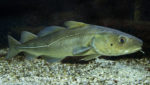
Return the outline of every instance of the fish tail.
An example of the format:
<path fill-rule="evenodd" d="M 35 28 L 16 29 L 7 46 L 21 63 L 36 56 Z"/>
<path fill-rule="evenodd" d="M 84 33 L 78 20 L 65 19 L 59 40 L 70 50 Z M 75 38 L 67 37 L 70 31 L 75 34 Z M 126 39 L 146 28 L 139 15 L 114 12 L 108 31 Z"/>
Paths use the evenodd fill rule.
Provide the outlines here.
<path fill-rule="evenodd" d="M 18 48 L 17 50 L 16 47 L 17 45 L 22 44 L 11 36 L 9 34 L 8 36 L 8 40 L 9 46 L 8 55 L 7 53 L 6 59 L 12 58 L 12 57 L 17 55 L 19 52 Z"/>

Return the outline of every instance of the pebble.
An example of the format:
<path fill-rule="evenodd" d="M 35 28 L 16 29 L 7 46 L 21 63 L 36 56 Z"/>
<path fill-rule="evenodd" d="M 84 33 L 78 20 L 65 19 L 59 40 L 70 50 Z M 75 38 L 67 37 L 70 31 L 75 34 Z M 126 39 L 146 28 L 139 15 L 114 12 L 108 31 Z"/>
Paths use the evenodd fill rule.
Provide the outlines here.
<path fill-rule="evenodd" d="M 14 58 L 10 63 L 2 58 L 2 60 L 0 57 L 0 85 L 9 85 L 13 82 L 13 85 L 32 85 L 50 85 L 48 84 L 55 85 L 98 85 L 102 84 L 109 85 L 132 85 L 139 84 L 137 85 L 143 84 L 144 85 L 150 83 L 150 71 L 144 69 L 145 67 L 150 68 L 150 65 L 146 63 L 140 63 L 144 61 L 146 61 L 146 59 L 137 62 L 137 63 L 133 60 L 124 60 L 114 61 L 102 59 L 97 59 L 92 61 L 88 64 L 69 64 L 57 62 L 58 63 L 48 63 L 44 60 L 40 59 L 36 59 L 32 61 L 25 60 L 21 61 L 18 60 Z"/>

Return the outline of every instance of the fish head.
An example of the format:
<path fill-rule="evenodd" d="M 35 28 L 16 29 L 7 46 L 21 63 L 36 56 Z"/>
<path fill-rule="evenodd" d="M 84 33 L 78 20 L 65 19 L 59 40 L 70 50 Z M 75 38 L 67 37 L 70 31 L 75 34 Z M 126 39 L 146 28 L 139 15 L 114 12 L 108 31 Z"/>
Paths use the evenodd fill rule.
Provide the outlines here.
<path fill-rule="evenodd" d="M 117 31 L 113 32 L 107 32 L 98 34 L 95 38 L 94 46 L 97 52 L 100 54 L 108 56 L 116 56 L 128 54 L 136 52 L 142 49 L 143 41 L 136 37 L 123 32 Z"/>

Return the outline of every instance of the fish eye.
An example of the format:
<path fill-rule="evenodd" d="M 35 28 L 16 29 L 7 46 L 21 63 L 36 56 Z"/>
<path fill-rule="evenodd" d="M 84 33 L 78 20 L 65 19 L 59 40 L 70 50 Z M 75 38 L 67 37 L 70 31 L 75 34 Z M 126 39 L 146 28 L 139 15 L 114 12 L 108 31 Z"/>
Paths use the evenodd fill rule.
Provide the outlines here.
<path fill-rule="evenodd" d="M 113 46 L 112 42 L 110 45 L 111 46 Z"/>
<path fill-rule="evenodd" d="M 124 37 L 120 37 L 119 41 L 122 45 L 123 44 L 126 42 L 126 38 Z"/>

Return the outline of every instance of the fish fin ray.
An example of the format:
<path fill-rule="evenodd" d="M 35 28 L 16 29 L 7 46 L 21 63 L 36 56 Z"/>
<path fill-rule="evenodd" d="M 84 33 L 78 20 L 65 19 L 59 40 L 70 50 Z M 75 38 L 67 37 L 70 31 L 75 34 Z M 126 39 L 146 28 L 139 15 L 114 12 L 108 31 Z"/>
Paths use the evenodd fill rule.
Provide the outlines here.
<path fill-rule="evenodd" d="M 38 36 L 44 36 L 48 34 L 50 34 L 54 32 L 55 32 L 66 29 L 66 28 L 58 26 L 49 26 L 45 28 L 38 33 Z"/>
<path fill-rule="evenodd" d="M 87 24 L 82 22 L 72 21 L 67 21 L 64 23 L 66 27 L 71 28 L 76 28 L 83 27 L 87 25 L 89 24 Z"/>
<path fill-rule="evenodd" d="M 37 38 L 37 36 L 36 35 L 32 33 L 27 31 L 23 31 L 21 34 L 21 38 L 20 42 L 23 43 L 24 43 L 35 38 Z"/>
<path fill-rule="evenodd" d="M 8 37 L 9 49 L 8 53 L 6 57 L 6 59 L 12 58 L 12 57 L 17 55 L 19 52 L 18 48 L 17 50 L 16 47 L 17 45 L 22 44 L 11 36 L 9 34 Z"/>
<path fill-rule="evenodd" d="M 90 50 L 91 47 L 79 47 L 81 48 L 77 48 L 73 49 L 73 53 L 71 54 L 75 55 L 78 55 L 84 53 L 89 50 Z"/>

